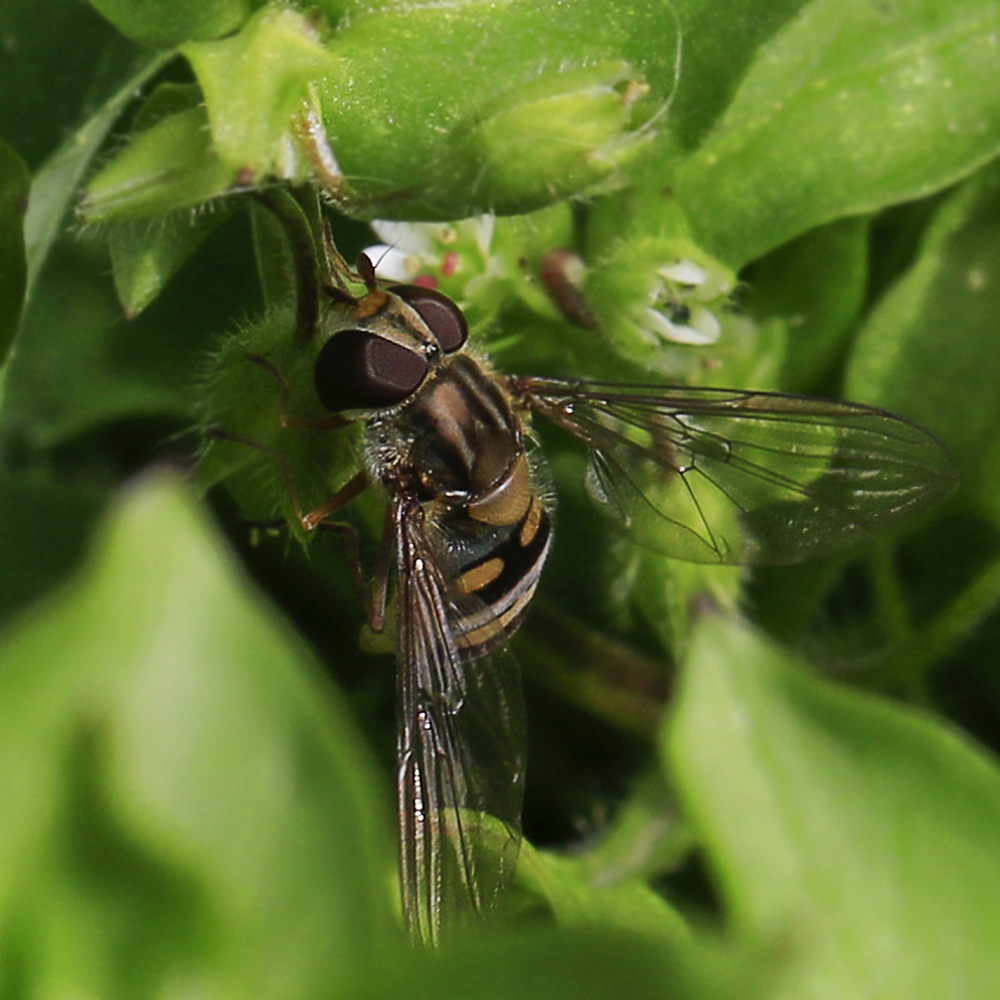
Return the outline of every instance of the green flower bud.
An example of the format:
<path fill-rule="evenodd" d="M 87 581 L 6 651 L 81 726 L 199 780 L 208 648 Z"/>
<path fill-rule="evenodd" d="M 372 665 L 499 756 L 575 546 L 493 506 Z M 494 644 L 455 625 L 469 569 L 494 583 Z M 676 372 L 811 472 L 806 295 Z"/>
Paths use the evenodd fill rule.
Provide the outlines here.
<path fill-rule="evenodd" d="M 669 6 L 654 0 L 514 0 L 497 4 L 456 0 L 447 4 L 376 4 L 350 12 L 330 35 L 329 48 L 351 69 L 339 79 L 326 79 L 317 86 L 325 131 L 345 179 L 343 206 L 358 216 L 426 221 L 462 218 L 490 211 L 500 216 L 536 209 L 566 197 L 616 185 L 624 167 L 651 140 L 673 83 L 677 44 L 676 22 Z"/>
<path fill-rule="evenodd" d="M 510 89 L 483 108 L 473 123 L 455 130 L 459 153 L 466 153 L 475 172 L 469 179 L 479 197 L 487 204 L 503 205 L 506 212 L 525 212 L 542 206 L 557 198 L 591 189 L 608 180 L 641 149 L 653 132 L 637 128 L 633 118 L 636 102 L 650 90 L 627 63 L 610 61 L 591 66 L 549 74 Z"/>
<path fill-rule="evenodd" d="M 204 444 L 198 463 L 197 480 L 203 490 L 223 482 L 248 520 L 268 520 L 279 514 L 285 517 L 293 531 L 304 541 L 310 536 L 300 528 L 293 501 L 306 510 L 315 509 L 357 471 L 356 435 L 348 429 L 333 433 L 310 433 L 282 426 L 283 416 L 315 418 L 325 416 L 313 387 L 313 367 L 320 345 L 318 340 L 305 347 L 294 340 L 295 318 L 291 310 L 283 308 L 273 310 L 223 339 L 202 374 L 195 411 Z M 295 499 L 290 496 L 277 470 L 280 460 L 295 471 Z"/>

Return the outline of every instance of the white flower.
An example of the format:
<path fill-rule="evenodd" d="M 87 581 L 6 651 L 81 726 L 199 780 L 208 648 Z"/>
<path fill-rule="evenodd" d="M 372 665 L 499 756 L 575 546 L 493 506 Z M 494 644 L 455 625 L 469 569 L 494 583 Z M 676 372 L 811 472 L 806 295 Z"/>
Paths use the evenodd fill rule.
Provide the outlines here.
<path fill-rule="evenodd" d="M 657 272 L 669 284 L 678 290 L 684 290 L 699 302 L 707 302 L 728 296 L 732 291 L 732 280 L 721 267 L 708 270 L 690 260 L 678 260 L 671 264 L 660 267 Z"/>
<path fill-rule="evenodd" d="M 721 272 L 715 274 L 691 260 L 679 259 L 656 269 L 657 279 L 650 288 L 649 303 L 641 324 L 644 330 L 658 338 L 685 345 L 702 346 L 714 343 L 720 335 L 721 325 L 714 311 L 705 304 L 723 299 L 731 289 L 730 283 Z"/>
<path fill-rule="evenodd" d="M 692 261 L 680 260 L 670 265 L 666 265 L 658 269 L 658 273 L 665 278 L 680 285 L 695 287 L 703 285 L 708 281 L 708 273 Z"/>
<path fill-rule="evenodd" d="M 456 249 L 475 247 L 484 259 L 488 256 L 495 224 L 494 215 L 482 215 L 451 223 L 410 223 L 376 219 L 371 225 L 376 234 L 383 242 L 367 248 L 365 252 L 374 263 L 378 277 L 396 281 L 412 281 L 418 274 L 439 272 L 447 274 L 449 269 L 449 254 L 454 255 Z"/>
<path fill-rule="evenodd" d="M 714 343 L 719 337 L 721 330 L 719 321 L 713 312 L 701 305 L 690 306 L 678 305 L 667 306 L 662 305 L 646 309 L 644 327 L 659 338 L 690 346 L 704 346 Z"/>

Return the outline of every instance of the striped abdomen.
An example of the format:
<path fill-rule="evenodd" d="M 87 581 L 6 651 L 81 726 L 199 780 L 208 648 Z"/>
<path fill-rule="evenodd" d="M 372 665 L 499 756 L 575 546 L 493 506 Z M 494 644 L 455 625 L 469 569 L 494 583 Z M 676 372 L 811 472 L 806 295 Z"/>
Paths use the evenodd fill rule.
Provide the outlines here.
<path fill-rule="evenodd" d="M 535 592 L 551 541 L 551 523 L 549 513 L 537 496 L 533 496 L 528 508 L 518 520 L 509 526 L 482 525 L 480 540 L 487 542 L 482 551 L 459 564 L 459 574 L 454 582 L 457 605 L 463 609 L 462 619 L 454 624 L 459 646 L 478 652 L 486 652 L 502 639 L 513 634 L 520 625 Z M 482 603 L 462 602 L 461 595 L 473 595 Z M 445 525 L 444 538 L 449 538 Z"/>

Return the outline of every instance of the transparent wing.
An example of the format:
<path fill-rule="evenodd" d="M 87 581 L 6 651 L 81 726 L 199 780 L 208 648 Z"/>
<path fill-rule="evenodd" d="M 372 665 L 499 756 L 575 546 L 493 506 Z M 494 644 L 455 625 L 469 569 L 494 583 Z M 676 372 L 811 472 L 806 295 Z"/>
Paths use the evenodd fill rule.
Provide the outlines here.
<path fill-rule="evenodd" d="M 607 384 L 518 377 L 510 379 L 511 389 L 525 404 L 583 440 L 592 449 L 588 486 L 607 511 L 624 523 L 638 542 L 670 556 L 698 562 L 791 562 L 830 551 L 884 530 L 948 494 L 958 482 L 957 464 L 944 446 L 926 430 L 884 411 L 851 404 L 804 397 L 733 390 Z"/>
<path fill-rule="evenodd" d="M 398 702 L 399 720 L 398 775 L 402 902 L 405 922 L 414 941 L 434 945 L 457 927 L 490 914 L 513 877 L 520 844 L 520 820 L 523 797 L 526 735 L 520 680 L 514 660 L 503 642 L 486 654 L 473 656 L 457 646 L 458 622 L 472 610 L 449 597 L 436 556 L 413 505 L 402 499 L 397 505 L 396 530 L 399 565 L 398 618 Z"/>

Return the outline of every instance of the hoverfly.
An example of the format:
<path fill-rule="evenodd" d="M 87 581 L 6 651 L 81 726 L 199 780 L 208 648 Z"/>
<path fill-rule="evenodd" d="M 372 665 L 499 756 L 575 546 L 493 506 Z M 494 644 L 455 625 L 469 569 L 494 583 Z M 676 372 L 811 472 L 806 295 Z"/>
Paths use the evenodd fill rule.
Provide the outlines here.
<path fill-rule="evenodd" d="M 302 525 L 311 531 L 369 485 L 379 484 L 389 496 L 388 520 L 368 618 L 375 629 L 384 627 L 392 552 L 395 560 L 400 876 L 404 921 L 414 941 L 435 945 L 455 926 L 493 910 L 514 873 L 519 848 L 524 772 L 525 728 L 519 678 L 504 641 L 522 624 L 551 545 L 551 510 L 530 451 L 528 419 L 538 413 L 582 440 L 590 450 L 589 491 L 638 541 L 670 556 L 704 563 L 789 562 L 822 553 L 869 535 L 949 493 L 958 478 L 949 452 L 928 431 L 884 411 L 846 403 L 763 392 L 573 381 L 501 374 L 465 349 L 469 329 L 459 306 L 435 289 L 413 284 L 382 285 L 364 255 L 351 279 L 366 288 L 356 296 L 340 278 L 319 323 L 321 342 L 313 373 L 317 398 L 331 416 L 325 427 L 360 419 L 364 425 L 364 470 L 315 512 L 299 514 Z"/>

